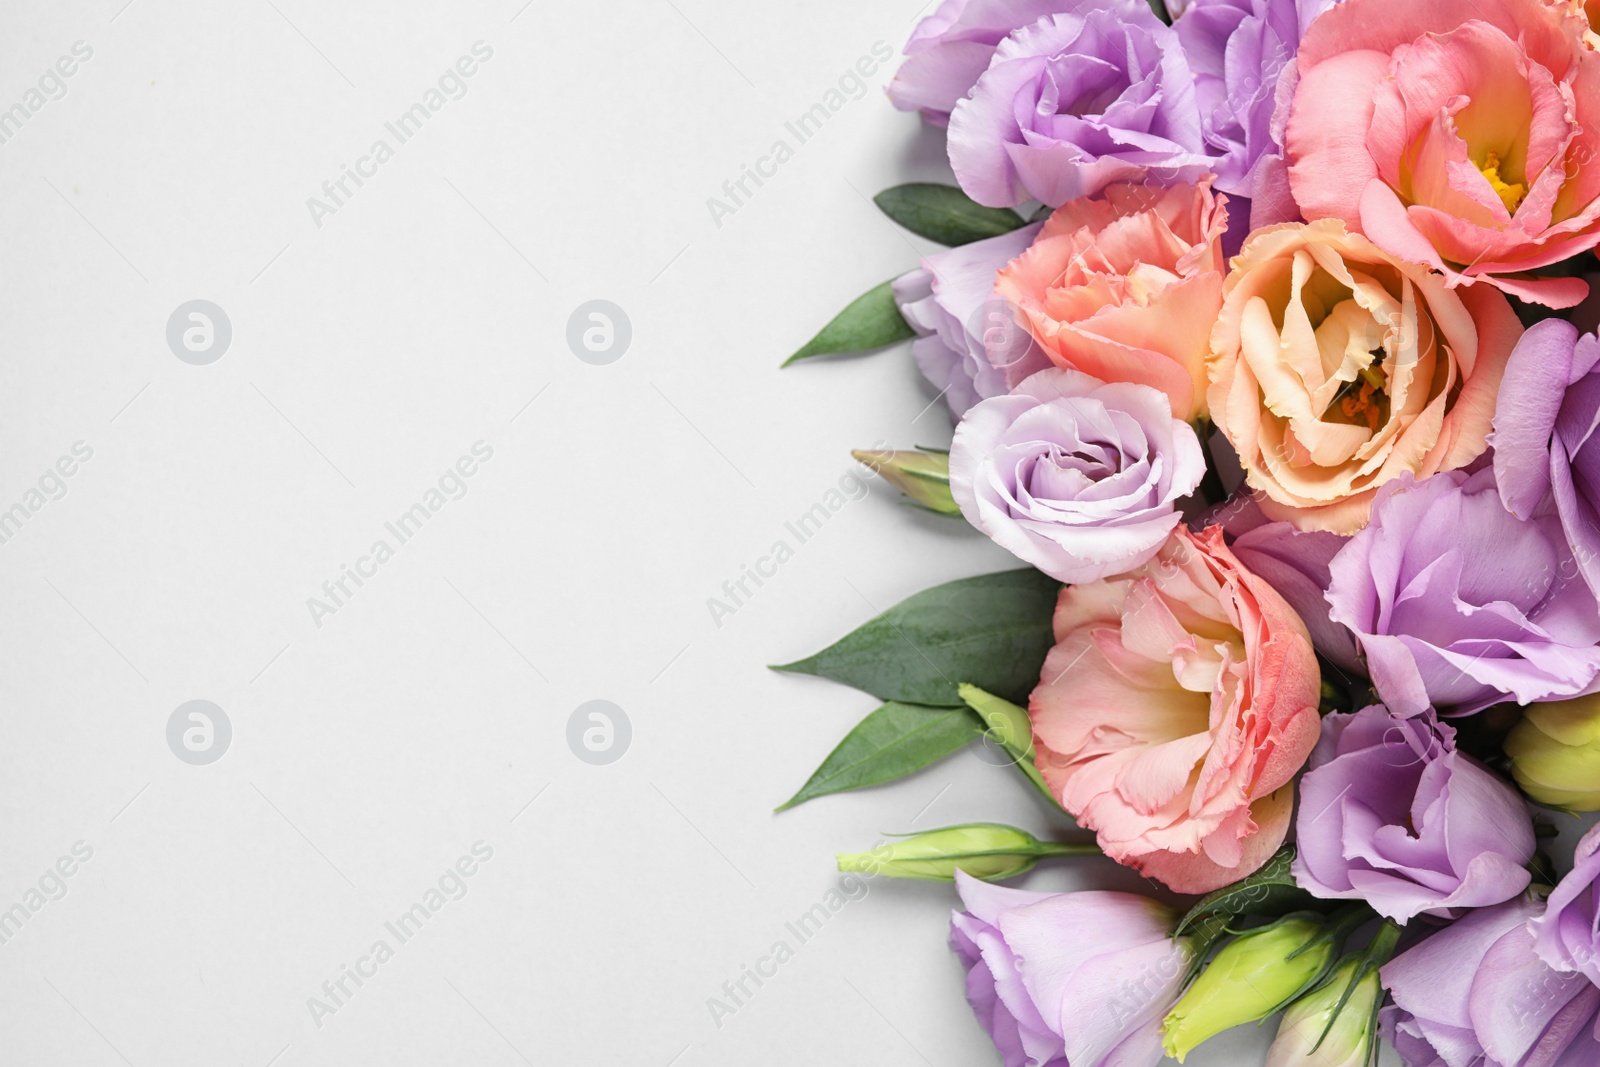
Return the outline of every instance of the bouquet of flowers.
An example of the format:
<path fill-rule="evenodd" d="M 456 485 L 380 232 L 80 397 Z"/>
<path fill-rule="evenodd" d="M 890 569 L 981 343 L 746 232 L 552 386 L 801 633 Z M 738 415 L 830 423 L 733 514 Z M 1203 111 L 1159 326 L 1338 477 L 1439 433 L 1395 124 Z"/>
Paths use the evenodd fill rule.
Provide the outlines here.
<path fill-rule="evenodd" d="M 1225 1029 L 1282 1013 L 1268 1064 L 1356 1067 L 1374 1060 L 1382 1033 L 1409 1067 L 1600 1065 L 1600 829 L 1585 835 L 1571 856 L 1545 856 L 1550 810 L 1600 810 L 1600 344 L 1589 294 L 1600 230 L 1600 45 L 1582 0 L 946 0 L 914 29 L 889 97 L 945 131 L 955 184 L 898 185 L 875 198 L 891 219 L 948 249 L 857 299 L 790 360 L 877 349 L 903 339 L 957 422 L 950 448 L 855 453 L 918 506 L 965 519 L 1028 566 L 926 590 L 788 669 L 844 682 L 882 699 L 788 803 L 893 780 L 987 735 L 1050 805 L 1096 839 L 1064 845 L 994 822 L 947 827 L 838 857 L 842 869 L 955 882 L 962 903 L 949 932 L 973 1009 L 1009 1066 L 1132 1067 L 1178 1058 Z M 1047 860 L 1088 853 L 1129 866 L 1180 896 L 1030 892 L 995 885 Z"/>

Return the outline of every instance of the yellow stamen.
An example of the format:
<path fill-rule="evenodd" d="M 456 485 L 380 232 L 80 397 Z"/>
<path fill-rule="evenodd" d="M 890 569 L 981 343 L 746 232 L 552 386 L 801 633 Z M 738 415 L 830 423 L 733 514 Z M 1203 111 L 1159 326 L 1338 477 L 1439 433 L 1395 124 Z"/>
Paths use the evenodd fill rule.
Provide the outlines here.
<path fill-rule="evenodd" d="M 1515 213 L 1526 192 L 1526 186 L 1522 183 L 1509 184 L 1502 180 L 1499 172 L 1500 160 L 1498 152 L 1491 150 L 1486 153 L 1485 162 L 1479 169 L 1494 191 L 1504 204 L 1508 212 Z"/>

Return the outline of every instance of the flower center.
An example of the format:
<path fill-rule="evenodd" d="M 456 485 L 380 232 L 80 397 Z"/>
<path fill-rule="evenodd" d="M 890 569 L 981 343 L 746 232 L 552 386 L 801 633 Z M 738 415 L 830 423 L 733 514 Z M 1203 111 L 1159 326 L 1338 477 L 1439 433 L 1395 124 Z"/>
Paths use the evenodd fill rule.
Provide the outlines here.
<path fill-rule="evenodd" d="M 1526 186 L 1522 183 L 1507 183 L 1500 176 L 1500 154 L 1494 150 L 1490 150 L 1486 153 L 1483 164 L 1478 168 L 1509 212 L 1514 214 L 1526 193 Z"/>

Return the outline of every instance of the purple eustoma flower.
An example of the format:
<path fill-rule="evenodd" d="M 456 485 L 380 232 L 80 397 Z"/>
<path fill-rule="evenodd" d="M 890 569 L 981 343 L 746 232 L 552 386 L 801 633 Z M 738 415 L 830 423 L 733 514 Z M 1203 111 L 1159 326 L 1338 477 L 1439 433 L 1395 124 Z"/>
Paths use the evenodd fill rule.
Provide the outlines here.
<path fill-rule="evenodd" d="M 1294 83 L 1293 60 L 1303 32 L 1313 19 L 1332 6 L 1335 0 L 1190 0 L 1172 24 L 1195 75 L 1199 109 L 1208 152 L 1215 157 L 1216 189 L 1251 201 L 1250 225 L 1236 227 L 1241 231 L 1301 218 L 1291 195 L 1283 152 L 1283 114 L 1278 114 L 1280 96 L 1286 104 Z"/>
<path fill-rule="evenodd" d="M 1523 519 L 1504 509 L 1492 469 L 1471 474 L 1458 470 L 1437 473 L 1418 482 L 1406 473 L 1382 486 L 1375 497 L 1369 525 L 1353 536 L 1332 560 L 1328 595 L 1332 619 L 1355 632 L 1380 698 L 1397 714 L 1416 714 L 1430 706 L 1468 713 L 1511 698 L 1521 704 L 1585 693 L 1600 669 L 1600 606 L 1577 570 L 1558 517 L 1546 507 Z"/>
<path fill-rule="evenodd" d="M 966 911 L 953 914 L 951 944 L 967 973 L 967 998 L 979 1021 L 989 1033 L 1008 1067 L 1153 1067 L 1162 1061 L 1161 1021 L 1179 994 L 1194 952 L 1189 939 L 1170 936 L 1178 914 L 1155 901 L 1135 894 L 1097 891 L 1045 894 L 996 887 L 957 872 L 957 885 Z"/>
<path fill-rule="evenodd" d="M 1323 721 L 1323 732 L 1302 782 L 1296 828 L 1298 848 L 1293 870 L 1298 884 L 1319 898 L 1362 899 L 1377 912 L 1402 924 L 1420 914 L 1449 917 L 1455 909 L 1494 905 L 1520 894 L 1532 880 L 1525 866 L 1535 852 L 1535 838 L 1527 809 L 1512 786 L 1455 747 L 1455 731 L 1429 710 L 1410 718 L 1396 717 L 1379 704 L 1351 714 L 1330 714 Z"/>
<path fill-rule="evenodd" d="M 997 45 L 1015 30 L 1070 6 L 1070 0 L 944 0 L 936 11 L 919 22 L 904 47 L 906 58 L 887 89 L 892 103 L 901 110 L 918 110 L 935 125 L 947 125 L 952 108 L 965 97 L 990 63 Z"/>
<path fill-rule="evenodd" d="M 979 400 L 1004 394 L 1033 373 L 1052 364 L 1007 303 L 994 294 L 997 273 L 1028 248 L 1043 225 L 1039 223 L 922 258 L 921 266 L 896 280 L 892 288 L 902 316 L 920 336 L 913 342 L 912 353 L 924 377 L 943 394 L 952 416 L 958 419 Z"/>
<path fill-rule="evenodd" d="M 1144 0 L 1075 0 L 1062 4 L 1062 12 L 1023 27 L 1001 42 L 970 95 L 955 105 L 949 124 L 949 157 L 959 184 L 976 202 L 995 207 L 1013 206 L 1034 198 L 1052 207 L 1092 194 L 1117 181 L 1142 179 L 1152 171 L 1164 184 L 1196 180 L 1213 165 L 1204 138 L 1194 76 L 1173 29 L 1158 20 Z"/>
<path fill-rule="evenodd" d="M 1062 582 L 1085 583 L 1127 571 L 1154 558 L 1181 519 L 1178 503 L 1198 486 L 1206 467 L 1196 434 L 1188 424 L 1173 418 L 1166 395 L 1152 388 L 1132 383 L 1104 383 L 1083 373 L 1053 367 L 1028 377 L 1010 394 L 985 400 L 968 411 L 956 430 L 949 462 L 950 491 L 968 521 L 1021 559 Z"/>
<path fill-rule="evenodd" d="M 1552 317 L 1529 328 L 1510 355 L 1496 404 L 1493 435 L 1494 467 L 1505 507 L 1520 517 L 1531 517 L 1552 499 L 1568 544 L 1572 547 L 1573 564 L 1594 591 L 1600 596 L 1600 442 L 1594 441 L 1600 417 L 1600 342 L 1593 334 L 1580 336 L 1571 323 Z"/>
<path fill-rule="evenodd" d="M 1380 978 L 1395 1002 L 1380 1014 L 1384 1032 L 1408 1067 L 1593 1067 L 1600 1062 L 1600 1044 L 1596 1030 L 1600 990 L 1582 976 L 1562 974 L 1547 967 L 1535 953 L 1527 922 L 1538 915 L 1539 906 L 1523 895 L 1493 907 L 1475 910 L 1383 966 Z"/>
<path fill-rule="evenodd" d="M 1349 539 L 1345 536 L 1322 530 L 1303 531 L 1285 521 L 1269 521 L 1253 496 L 1240 496 L 1218 507 L 1206 521 L 1221 524 L 1234 554 L 1251 571 L 1261 577 L 1276 589 L 1303 620 L 1318 652 L 1341 670 L 1346 681 L 1366 675 L 1353 634 L 1346 627 L 1331 620 L 1325 593 L 1331 580 L 1329 564 Z"/>
<path fill-rule="evenodd" d="M 1564 973 L 1579 972 L 1600 987 L 1600 825 L 1586 832 L 1575 850 L 1574 867 L 1558 884 L 1548 898 L 1546 913 L 1530 923 L 1538 955 L 1551 968 Z"/>

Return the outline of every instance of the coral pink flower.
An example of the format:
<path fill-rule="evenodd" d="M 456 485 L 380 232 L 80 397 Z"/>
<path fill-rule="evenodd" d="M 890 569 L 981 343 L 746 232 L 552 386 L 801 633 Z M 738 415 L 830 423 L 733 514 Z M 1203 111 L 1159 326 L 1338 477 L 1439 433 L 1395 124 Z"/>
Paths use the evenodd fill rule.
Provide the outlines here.
<path fill-rule="evenodd" d="M 1377 487 L 1407 471 L 1420 477 L 1469 464 L 1483 454 L 1495 409 L 1495 396 L 1511 352 L 1523 331 L 1505 296 L 1486 285 L 1451 291 L 1441 276 L 1419 264 L 1400 261 L 1331 218 L 1308 224 L 1284 224 L 1259 230 L 1247 241 L 1226 281 L 1223 308 L 1211 337 L 1210 416 L 1236 450 L 1250 486 L 1263 492 L 1262 510 L 1299 527 L 1351 534 L 1365 526 Z"/>
<path fill-rule="evenodd" d="M 1282 598 L 1263 580 L 1246 570 L 1225 546 L 1220 526 L 1195 535 L 1180 526 L 1155 559 L 1126 575 L 1062 589 L 1054 621 L 1055 644 L 1029 705 L 1042 777 L 1066 810 L 1095 832 L 1105 853 L 1182 893 L 1205 893 L 1258 870 L 1283 842 L 1293 807 L 1292 778 L 1308 758 L 1319 736 L 1320 674 L 1306 627 Z"/>
<path fill-rule="evenodd" d="M 1288 116 L 1286 146 L 1293 195 L 1308 219 L 1340 218 L 1396 256 L 1442 270 L 1453 286 L 1482 280 L 1514 295 L 1558 307 L 1573 306 L 1585 296 L 1588 284 L 1577 278 L 1531 279 L 1518 274 L 1592 249 L 1600 238 L 1600 56 L 1585 44 L 1588 21 L 1570 6 L 1548 0 L 1346 0 L 1311 23 L 1297 57 L 1299 80 Z"/>
<path fill-rule="evenodd" d="M 998 274 L 994 293 L 1012 302 L 1049 358 L 1060 367 L 1081 371 L 1104 382 L 1128 382 L 1150 386 L 1166 394 L 1176 418 L 1188 421 L 1206 413 L 1206 361 L 1209 333 L 1221 305 L 1224 262 L 1220 243 L 1227 226 L 1226 197 L 1213 195 L 1210 179 L 1169 188 L 1125 183 L 1108 186 L 1101 194 L 1067 202 L 1053 213 L 1032 245 Z"/>

